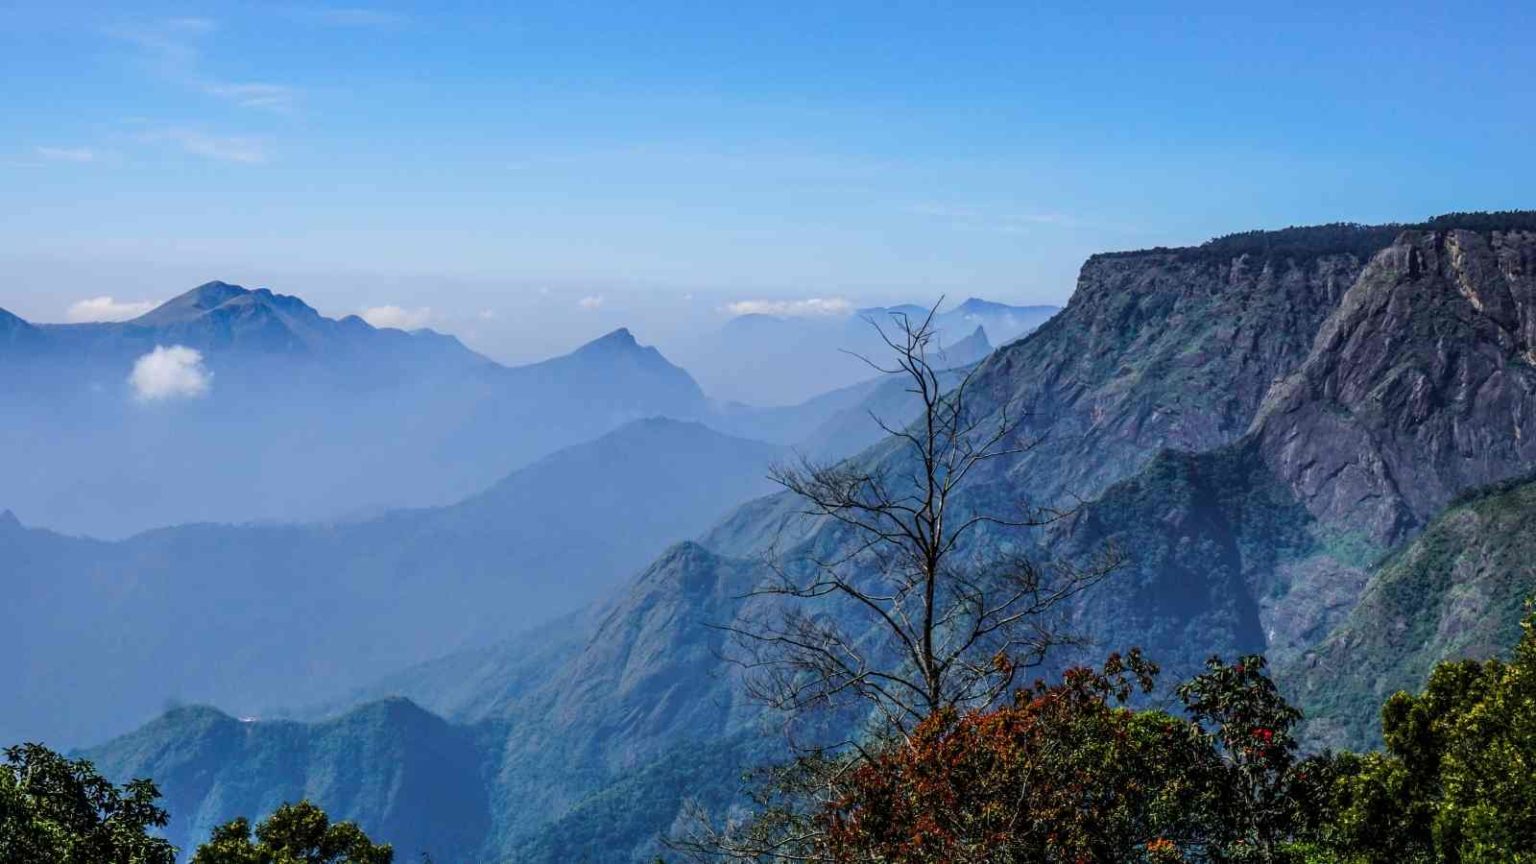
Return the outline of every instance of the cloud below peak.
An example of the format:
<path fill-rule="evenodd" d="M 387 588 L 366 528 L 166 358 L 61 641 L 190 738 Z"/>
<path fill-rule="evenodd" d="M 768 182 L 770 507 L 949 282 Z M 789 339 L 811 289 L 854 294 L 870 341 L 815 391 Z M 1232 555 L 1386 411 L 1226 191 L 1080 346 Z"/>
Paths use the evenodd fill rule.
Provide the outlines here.
<path fill-rule="evenodd" d="M 154 309 L 158 304 L 152 301 L 119 301 L 110 296 L 101 296 L 77 301 L 69 306 L 65 313 L 66 321 L 73 323 L 117 322 L 133 319 Z"/>
<path fill-rule="evenodd" d="M 854 310 L 853 304 L 845 298 L 812 298 L 781 300 L 754 299 L 735 301 L 724 306 L 725 311 L 735 316 L 756 314 L 782 317 L 832 317 L 850 315 Z"/>
<path fill-rule="evenodd" d="M 151 402 L 181 399 L 199 398 L 207 394 L 211 385 L 212 374 L 204 366 L 201 352 L 183 345 L 156 346 L 152 352 L 139 356 L 128 379 L 137 399 L 143 402 Z"/>
<path fill-rule="evenodd" d="M 410 331 L 425 327 L 433 317 L 433 311 L 428 307 L 421 307 L 410 309 L 394 305 L 383 305 L 365 309 L 359 314 L 363 319 L 376 328 L 390 328 Z"/>

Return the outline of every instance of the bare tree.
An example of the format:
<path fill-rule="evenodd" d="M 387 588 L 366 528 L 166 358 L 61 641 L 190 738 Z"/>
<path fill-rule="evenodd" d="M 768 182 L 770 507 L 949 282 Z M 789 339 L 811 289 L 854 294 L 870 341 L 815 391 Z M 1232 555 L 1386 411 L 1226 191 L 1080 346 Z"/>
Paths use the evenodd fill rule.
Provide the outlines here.
<path fill-rule="evenodd" d="M 1027 452 L 1035 442 L 1023 439 L 1013 405 L 987 406 L 972 398 L 976 366 L 950 387 L 936 362 L 935 306 L 921 321 L 896 312 L 887 328 L 872 322 L 895 359 L 887 365 L 865 360 L 882 373 L 902 376 L 921 410 L 916 422 L 902 426 L 874 418 L 890 437 L 882 458 L 821 465 L 807 460 L 774 469 L 772 479 L 804 502 L 804 514 L 841 527 L 835 553 L 808 551 L 789 559 L 769 560 L 772 577 L 752 593 L 779 601 L 753 604 L 762 611 L 726 628 L 753 696 L 792 715 L 851 701 L 867 703 L 888 731 L 900 734 L 940 710 L 985 708 L 1012 692 L 1019 670 L 1040 664 L 1051 647 L 1070 640 L 1061 615 L 1068 600 L 1108 574 L 1120 560 L 1112 549 L 1079 566 L 1061 562 L 1044 563 L 1016 548 L 1014 531 L 1039 527 L 1063 514 L 1018 504 L 1006 512 L 988 512 L 977 495 L 967 501 L 962 490 L 983 465 Z"/>
<path fill-rule="evenodd" d="M 769 555 L 770 577 L 749 595 L 749 612 L 724 628 L 751 695 L 795 718 L 821 708 L 844 707 L 876 721 L 876 736 L 899 747 L 916 724 L 938 713 L 988 708 L 1012 694 L 1021 670 L 1040 664 L 1052 647 L 1074 641 L 1065 623 L 1069 600 L 1115 570 L 1122 557 L 1109 547 L 1081 565 L 1040 561 L 1018 537 L 1065 514 L 1018 503 L 999 513 L 965 485 L 982 477 L 982 466 L 1028 452 L 1036 442 L 1024 439 L 1013 404 L 989 405 L 973 398 L 976 369 L 952 374 L 936 365 L 935 305 L 920 321 L 894 313 L 888 328 L 872 322 L 895 359 L 874 368 L 904 378 L 922 413 L 908 426 L 877 421 L 890 438 L 874 457 L 822 465 L 807 460 L 774 469 L 773 479 L 804 502 L 803 514 L 841 530 L 814 534 L 807 550 L 791 557 Z M 766 770 L 754 792 L 751 817 L 718 825 L 704 812 L 692 813 L 693 830 L 668 844 L 690 861 L 805 862 L 825 860 L 814 818 L 867 753 L 857 734 L 842 747 L 799 749 L 795 762 Z"/>

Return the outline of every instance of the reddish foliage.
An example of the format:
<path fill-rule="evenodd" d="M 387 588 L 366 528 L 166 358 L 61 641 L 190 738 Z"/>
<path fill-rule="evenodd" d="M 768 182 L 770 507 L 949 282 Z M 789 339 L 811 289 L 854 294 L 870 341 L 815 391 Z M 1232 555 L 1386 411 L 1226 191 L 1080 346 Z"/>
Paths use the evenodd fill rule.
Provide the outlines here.
<path fill-rule="evenodd" d="M 921 725 L 906 742 L 891 746 L 847 776 L 838 797 L 820 816 L 829 851 L 836 861 L 967 862 L 1019 860 L 1074 862 L 1145 860 L 1163 862 L 1182 861 L 1178 843 L 1168 835 L 1180 818 L 1181 800 L 1194 793 L 1189 780 L 1202 771 L 1199 730 L 1188 722 L 1157 712 L 1133 712 L 1113 704 L 1129 695 L 1136 681 L 1149 686 L 1151 669 L 1134 654 L 1128 659 L 1113 656 L 1103 671 L 1070 669 L 1061 684 L 1022 692 L 1011 706 L 981 714 L 935 716 Z"/>

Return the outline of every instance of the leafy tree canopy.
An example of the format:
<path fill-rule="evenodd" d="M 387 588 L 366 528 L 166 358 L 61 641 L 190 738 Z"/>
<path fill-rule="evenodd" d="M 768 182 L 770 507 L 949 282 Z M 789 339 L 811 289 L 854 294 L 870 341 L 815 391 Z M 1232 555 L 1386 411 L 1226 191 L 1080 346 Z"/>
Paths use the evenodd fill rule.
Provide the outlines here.
<path fill-rule="evenodd" d="M 166 841 L 150 832 L 167 824 L 167 813 L 157 805 L 159 793 L 152 781 L 135 780 L 120 788 L 99 775 L 89 761 L 71 760 L 37 743 L 6 747 L 0 769 L 0 860 L 10 864 L 173 864 L 177 851 Z"/>
<path fill-rule="evenodd" d="M 1466 864 L 1529 864 L 1536 861 L 1536 725 L 1536 615 L 1528 614 L 1522 624 L 1523 635 L 1510 660 L 1442 662 L 1420 694 L 1398 693 L 1381 710 L 1385 753 L 1341 757 L 1337 818 L 1329 830 L 1331 845 L 1345 864 L 1415 864 L 1431 862 Z"/>
<path fill-rule="evenodd" d="M 208 842 L 198 849 L 191 864 L 392 864 L 394 851 L 388 844 L 374 844 L 356 824 L 348 822 L 331 823 L 326 813 L 310 801 L 282 805 L 255 828 L 254 835 L 248 820 L 240 817 L 215 829 Z"/>

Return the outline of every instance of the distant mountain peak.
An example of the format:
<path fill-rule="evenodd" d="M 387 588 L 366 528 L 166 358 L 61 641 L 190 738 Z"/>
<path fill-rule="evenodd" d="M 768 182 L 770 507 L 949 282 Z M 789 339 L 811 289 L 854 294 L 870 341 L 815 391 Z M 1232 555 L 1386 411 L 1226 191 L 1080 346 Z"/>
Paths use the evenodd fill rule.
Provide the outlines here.
<path fill-rule="evenodd" d="M 219 280 L 214 280 L 200 285 L 169 301 L 166 305 L 183 301 L 202 309 L 213 309 L 233 298 L 253 293 L 249 289 Z"/>
<path fill-rule="evenodd" d="M 257 307 L 303 318 L 320 318 L 319 313 L 298 297 L 274 293 L 268 288 L 248 289 L 241 286 L 216 280 L 205 283 L 171 299 L 131 322 L 138 325 L 157 326 L 176 325 L 196 320 L 207 314 L 225 307 Z"/>
<path fill-rule="evenodd" d="M 0 510 L 0 530 L 18 528 L 23 527 L 21 522 L 10 509 Z"/>
<path fill-rule="evenodd" d="M 925 318 L 930 311 L 930 307 L 909 303 L 885 307 L 878 306 L 856 309 L 854 315 L 861 318 L 897 315 L 904 315 L 910 318 Z"/>
<path fill-rule="evenodd" d="M 969 365 L 982 359 L 992 352 L 993 348 L 982 325 L 978 325 L 966 337 L 942 348 L 941 354 L 945 360 L 957 366 Z"/>
<path fill-rule="evenodd" d="M 603 355 L 644 350 L 645 346 L 641 346 L 627 327 L 620 327 L 581 346 L 575 353 L 583 355 Z"/>
<path fill-rule="evenodd" d="M 243 287 L 216 280 L 200 285 L 161 304 L 133 321 L 135 323 L 157 326 L 191 320 L 223 305 L 231 300 L 253 293 Z"/>

